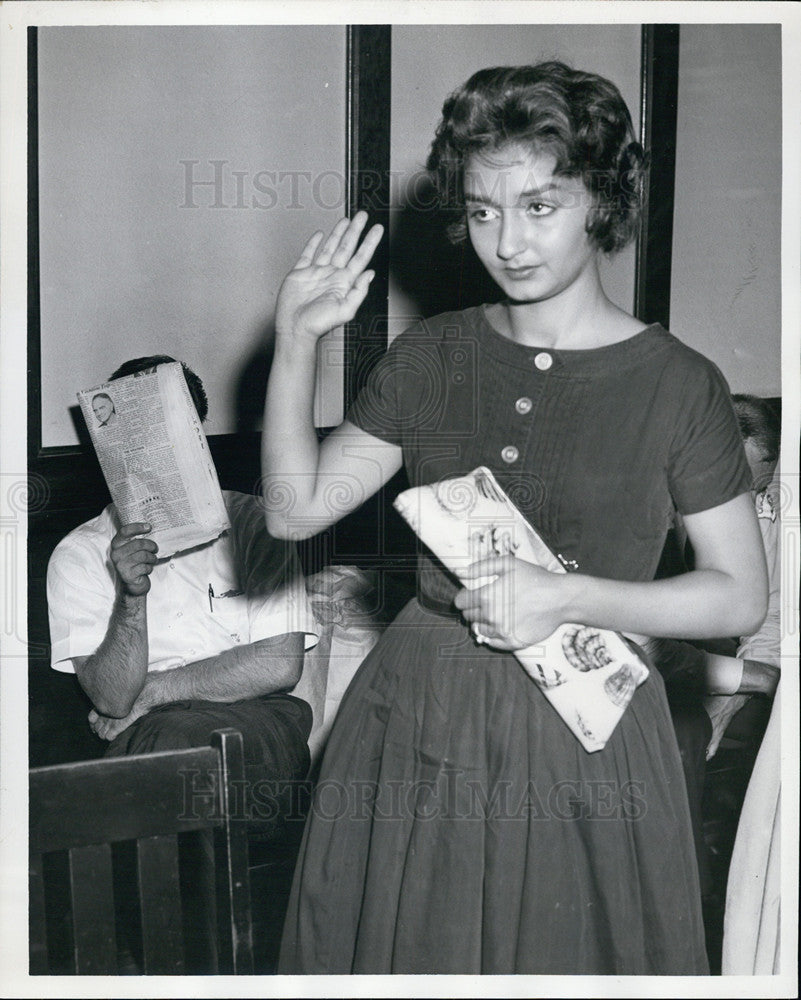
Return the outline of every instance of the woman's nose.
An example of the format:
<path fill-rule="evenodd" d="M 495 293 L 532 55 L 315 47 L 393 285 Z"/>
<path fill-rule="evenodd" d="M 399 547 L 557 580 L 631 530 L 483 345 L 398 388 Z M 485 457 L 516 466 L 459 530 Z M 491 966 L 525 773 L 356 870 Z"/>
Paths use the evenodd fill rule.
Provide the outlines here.
<path fill-rule="evenodd" d="M 503 213 L 497 249 L 497 253 L 500 258 L 507 261 L 513 259 L 525 246 L 524 221 L 522 212 L 513 209 Z"/>

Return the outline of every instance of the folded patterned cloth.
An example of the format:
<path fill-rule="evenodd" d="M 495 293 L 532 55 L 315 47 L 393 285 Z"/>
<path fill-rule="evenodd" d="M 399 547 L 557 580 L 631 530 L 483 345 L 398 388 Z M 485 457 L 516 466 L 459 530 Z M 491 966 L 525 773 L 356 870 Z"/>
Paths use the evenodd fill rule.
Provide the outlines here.
<path fill-rule="evenodd" d="M 487 468 L 479 467 L 468 475 L 406 490 L 397 497 L 395 507 L 426 545 L 465 586 L 476 588 L 492 580 L 463 580 L 464 573 L 472 563 L 489 556 L 511 554 L 553 572 L 566 572 L 562 564 L 505 494 Z M 604 747 L 638 686 L 648 677 L 649 670 L 631 642 L 615 631 L 565 623 L 538 645 L 517 650 L 514 654 L 586 750 L 591 753 Z"/>

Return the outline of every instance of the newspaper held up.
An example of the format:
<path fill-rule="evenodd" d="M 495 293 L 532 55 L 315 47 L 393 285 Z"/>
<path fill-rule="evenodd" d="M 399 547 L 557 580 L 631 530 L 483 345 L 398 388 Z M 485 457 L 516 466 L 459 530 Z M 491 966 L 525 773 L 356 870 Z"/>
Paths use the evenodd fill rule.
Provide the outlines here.
<path fill-rule="evenodd" d="M 161 558 L 212 541 L 229 527 L 229 519 L 208 445 L 179 362 L 170 362 L 77 393 L 78 400 L 112 498 L 122 523 L 149 522 Z"/>
<path fill-rule="evenodd" d="M 565 568 L 499 486 L 489 469 L 480 466 L 467 475 L 403 491 L 394 502 L 397 510 L 444 565 L 468 587 L 475 588 L 491 582 L 496 577 L 465 581 L 464 573 L 472 563 L 491 556 L 511 554 L 553 572 L 566 572 Z M 633 647 L 618 632 L 575 624 L 563 624 L 549 637 L 537 645 L 515 651 L 515 656 L 588 753 L 604 748 L 638 686 L 648 677 L 648 668 Z"/>

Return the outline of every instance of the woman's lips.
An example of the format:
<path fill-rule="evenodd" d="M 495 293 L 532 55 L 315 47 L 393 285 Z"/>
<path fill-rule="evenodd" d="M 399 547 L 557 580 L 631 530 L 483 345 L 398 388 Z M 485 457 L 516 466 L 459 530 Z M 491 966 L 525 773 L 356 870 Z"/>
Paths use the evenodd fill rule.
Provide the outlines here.
<path fill-rule="evenodd" d="M 524 280 L 532 277 L 535 273 L 539 265 L 530 265 L 530 266 L 515 268 L 505 268 L 504 270 L 507 275 L 514 280 Z"/>

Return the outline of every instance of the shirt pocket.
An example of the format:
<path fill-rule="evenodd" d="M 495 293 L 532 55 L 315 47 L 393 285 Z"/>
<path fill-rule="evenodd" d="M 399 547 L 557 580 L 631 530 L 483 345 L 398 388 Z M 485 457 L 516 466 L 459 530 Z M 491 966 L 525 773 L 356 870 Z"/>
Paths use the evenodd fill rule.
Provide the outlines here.
<path fill-rule="evenodd" d="M 213 622 L 230 637 L 233 644 L 243 644 L 249 642 L 249 627 L 248 604 L 246 595 L 237 592 L 225 591 L 219 594 L 212 594 L 212 588 L 209 592 L 209 605 Z"/>

